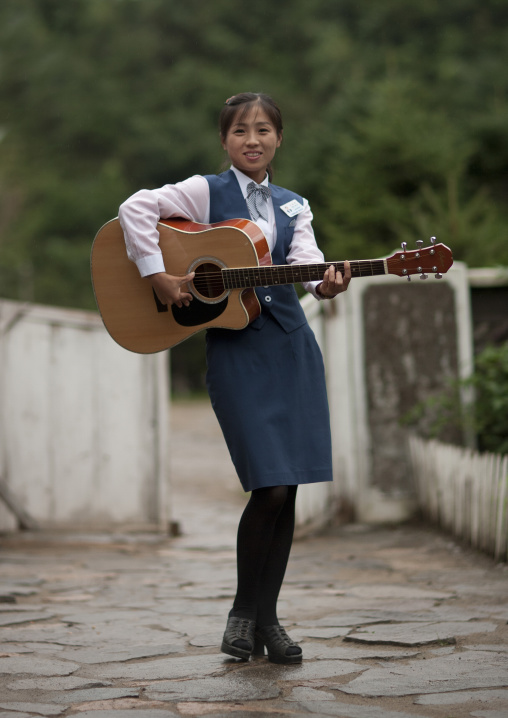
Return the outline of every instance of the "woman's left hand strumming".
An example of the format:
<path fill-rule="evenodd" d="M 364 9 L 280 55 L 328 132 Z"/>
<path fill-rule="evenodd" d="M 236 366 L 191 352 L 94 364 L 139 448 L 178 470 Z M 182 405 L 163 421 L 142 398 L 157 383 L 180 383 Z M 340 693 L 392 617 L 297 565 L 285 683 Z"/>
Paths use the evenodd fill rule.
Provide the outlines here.
<path fill-rule="evenodd" d="M 316 287 L 317 295 L 325 299 L 331 299 L 337 295 L 347 290 L 351 277 L 351 270 L 349 261 L 344 261 L 344 275 L 332 265 L 325 272 L 322 282 Z"/>

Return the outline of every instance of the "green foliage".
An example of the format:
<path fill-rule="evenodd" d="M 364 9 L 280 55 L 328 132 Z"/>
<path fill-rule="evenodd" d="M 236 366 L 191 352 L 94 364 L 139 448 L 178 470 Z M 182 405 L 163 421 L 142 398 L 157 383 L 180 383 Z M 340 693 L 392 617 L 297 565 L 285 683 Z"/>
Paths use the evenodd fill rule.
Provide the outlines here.
<path fill-rule="evenodd" d="M 452 247 L 455 258 L 474 266 L 508 263 L 508 217 L 502 203 L 495 199 L 496 181 L 472 176 L 472 169 L 477 149 L 473 138 L 464 123 L 460 125 L 444 111 L 432 105 L 424 88 L 406 78 L 384 79 L 371 84 L 369 98 L 363 100 L 361 109 L 351 116 L 351 124 L 338 133 L 324 173 L 317 223 L 324 235 L 328 252 L 341 250 L 348 257 L 364 258 L 386 254 L 403 240 L 414 246 L 414 240 L 434 236 Z"/>
<path fill-rule="evenodd" d="M 433 235 L 453 248 L 454 256 L 474 266 L 508 264 L 506 191 L 508 156 L 508 6 L 501 0 L 452 0 L 448 2 L 396 0 L 374 3 L 363 0 L 260 0 L 252 6 L 235 0 L 107 0 L 4 0 L 0 5 L 0 296 L 82 307 L 94 307 L 87 256 L 97 228 L 116 214 L 120 201 L 140 187 L 152 187 L 221 168 L 223 157 L 218 140 L 217 117 L 224 98 L 249 88 L 273 93 L 285 111 L 285 140 L 275 160 L 276 182 L 293 188 L 311 200 L 319 242 L 330 259 L 373 257 L 391 253 L 399 243 Z"/>
<path fill-rule="evenodd" d="M 418 428 L 419 433 L 429 438 L 449 438 L 450 432 L 462 438 L 472 432 L 476 433 L 479 450 L 508 455 L 508 342 L 500 346 L 488 346 L 476 357 L 474 373 L 466 380 L 452 382 L 447 390 L 419 404 L 404 419 L 405 424 Z M 475 400 L 464 405 L 462 400 L 465 392 L 470 397 L 471 393 Z"/>
<path fill-rule="evenodd" d="M 508 342 L 499 347 L 488 347 L 477 358 L 475 372 L 470 382 L 475 392 L 475 412 L 476 428 L 479 436 L 481 449 L 504 454 L 508 454 Z"/>

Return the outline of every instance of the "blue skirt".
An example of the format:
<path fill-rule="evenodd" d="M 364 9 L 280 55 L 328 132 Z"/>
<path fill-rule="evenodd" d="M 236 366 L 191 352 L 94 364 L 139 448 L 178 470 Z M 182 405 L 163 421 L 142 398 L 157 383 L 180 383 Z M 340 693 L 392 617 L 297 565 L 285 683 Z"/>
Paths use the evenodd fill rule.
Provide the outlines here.
<path fill-rule="evenodd" d="M 312 331 L 307 323 L 290 333 L 285 332 L 271 316 L 259 330 L 249 326 L 242 330 L 213 329 L 207 331 L 207 386 L 213 407 L 222 430 L 235 468 L 245 492 L 269 486 L 305 484 L 332 480 L 332 464 L 329 413 L 322 356 Z"/>

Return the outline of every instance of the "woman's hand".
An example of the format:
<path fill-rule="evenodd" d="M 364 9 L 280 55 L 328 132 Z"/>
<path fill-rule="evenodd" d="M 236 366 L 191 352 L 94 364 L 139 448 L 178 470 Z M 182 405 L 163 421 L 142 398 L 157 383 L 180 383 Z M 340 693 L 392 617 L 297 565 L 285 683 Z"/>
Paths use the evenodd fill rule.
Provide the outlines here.
<path fill-rule="evenodd" d="M 334 297 L 338 294 L 346 291 L 351 279 L 351 270 L 349 261 L 344 261 L 344 276 L 332 265 L 325 271 L 323 280 L 316 288 L 317 294 L 323 298 L 330 299 Z"/>
<path fill-rule="evenodd" d="M 164 272 L 153 274 L 148 277 L 156 294 L 162 304 L 166 304 L 170 306 L 174 304 L 180 308 L 183 306 L 188 306 L 193 297 L 184 286 L 194 278 L 195 273 L 193 272 L 183 277 L 170 275 Z"/>

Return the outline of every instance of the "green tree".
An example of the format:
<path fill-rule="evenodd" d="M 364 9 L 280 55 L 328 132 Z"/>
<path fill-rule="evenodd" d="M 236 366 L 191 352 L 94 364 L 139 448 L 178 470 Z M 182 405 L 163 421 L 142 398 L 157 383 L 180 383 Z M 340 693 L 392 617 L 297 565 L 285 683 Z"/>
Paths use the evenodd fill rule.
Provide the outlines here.
<path fill-rule="evenodd" d="M 200 172 L 216 172 L 223 161 L 215 122 L 223 99 L 243 89 L 266 90 L 281 102 L 287 126 L 284 143 L 277 157 L 275 181 L 293 188 L 311 200 L 318 238 L 330 259 L 381 256 L 402 241 L 434 234 L 453 249 L 455 257 L 476 266 L 507 262 L 506 166 L 508 162 L 507 35 L 508 8 L 502 0 L 452 0 L 448 2 L 395 0 L 378 3 L 354 0 L 279 0 L 263 0 L 248 6 L 236 0 L 201 1 L 151 0 L 4 0 L 0 5 L 0 295 L 71 306 L 94 307 L 87 263 L 91 242 L 101 224 L 115 215 L 120 201 L 140 187 L 154 187 Z"/>

